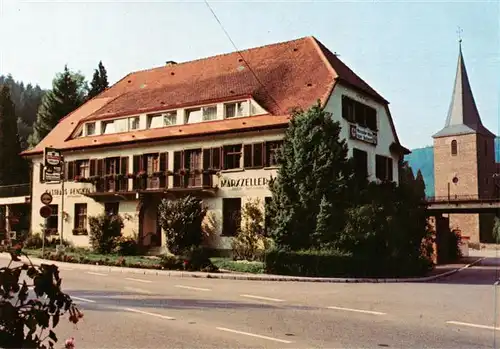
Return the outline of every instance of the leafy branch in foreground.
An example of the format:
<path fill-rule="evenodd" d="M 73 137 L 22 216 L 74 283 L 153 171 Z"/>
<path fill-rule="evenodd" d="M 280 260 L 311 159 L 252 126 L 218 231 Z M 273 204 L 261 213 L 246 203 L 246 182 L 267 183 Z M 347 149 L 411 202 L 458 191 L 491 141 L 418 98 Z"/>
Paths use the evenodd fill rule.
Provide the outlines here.
<path fill-rule="evenodd" d="M 45 264 L 36 267 L 31 261 L 26 253 L 22 252 L 21 247 L 18 245 L 8 251 L 11 256 L 11 260 L 7 266 L 0 268 L 0 348 L 33 348 L 42 349 L 53 348 L 58 339 L 54 331 L 63 315 L 69 312 L 69 321 L 75 324 L 84 316 L 74 304 L 70 296 L 61 291 L 61 280 L 57 266 Z M 27 256 L 29 263 L 24 263 L 18 258 L 22 255 Z M 21 265 L 13 267 L 13 262 L 21 262 Z"/>

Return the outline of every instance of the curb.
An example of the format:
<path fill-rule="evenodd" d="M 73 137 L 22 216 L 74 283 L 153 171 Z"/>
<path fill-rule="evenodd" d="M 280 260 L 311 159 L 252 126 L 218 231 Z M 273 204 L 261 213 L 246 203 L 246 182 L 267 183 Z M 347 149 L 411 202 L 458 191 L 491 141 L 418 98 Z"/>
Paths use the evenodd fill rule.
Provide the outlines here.
<path fill-rule="evenodd" d="M 292 282 L 311 282 L 334 283 L 392 283 L 415 282 L 429 282 L 452 275 L 470 267 L 484 260 L 486 257 L 477 259 L 473 262 L 462 267 L 458 268 L 439 274 L 425 277 L 405 278 L 338 278 L 288 276 L 264 274 L 263 275 L 251 274 L 225 273 L 187 272 L 179 271 L 174 271 L 151 269 L 147 269 L 107 266 L 103 266 L 87 264 L 71 263 L 47 260 L 36 258 L 29 258 L 34 265 L 51 263 L 62 269 L 77 269 L 98 272 L 98 271 L 111 273 L 134 274 L 150 275 L 174 277 L 208 278 L 213 279 L 241 280 L 258 281 L 266 281 L 281 282 L 285 281 Z M 0 253 L 0 259 L 10 259 L 9 253 Z M 28 262 L 26 256 L 20 256 L 24 263 Z"/>

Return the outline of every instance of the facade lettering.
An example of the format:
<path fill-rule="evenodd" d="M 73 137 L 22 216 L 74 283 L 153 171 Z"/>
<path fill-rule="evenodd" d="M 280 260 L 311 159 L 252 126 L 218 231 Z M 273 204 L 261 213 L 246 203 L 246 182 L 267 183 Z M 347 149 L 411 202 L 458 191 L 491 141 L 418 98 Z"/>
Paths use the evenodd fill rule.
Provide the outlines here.
<path fill-rule="evenodd" d="M 221 179 L 220 184 L 220 188 L 231 188 L 254 187 L 258 187 L 267 186 L 273 183 L 275 179 L 272 175 L 268 178 L 264 177 L 250 178 L 228 179 Z"/>
<path fill-rule="evenodd" d="M 83 195 L 88 194 L 92 192 L 91 188 L 73 188 L 69 189 L 65 188 L 64 191 L 64 195 Z M 50 189 L 45 191 L 53 196 L 61 196 L 62 194 L 62 189 Z"/>

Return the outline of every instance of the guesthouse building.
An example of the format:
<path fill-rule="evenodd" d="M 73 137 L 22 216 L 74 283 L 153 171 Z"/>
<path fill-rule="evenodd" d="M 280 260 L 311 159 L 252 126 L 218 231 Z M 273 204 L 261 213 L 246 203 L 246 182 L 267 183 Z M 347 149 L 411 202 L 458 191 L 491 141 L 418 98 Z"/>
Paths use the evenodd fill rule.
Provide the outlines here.
<path fill-rule="evenodd" d="M 36 147 L 22 153 L 33 163 L 32 232 L 40 232 L 44 221 L 38 213 L 42 204 L 39 198 L 44 191 L 52 194 L 52 215 L 48 220 L 49 229 L 78 246 L 88 246 L 89 217 L 101 213 L 120 214 L 124 219 L 124 234 L 137 236 L 139 243 L 154 249 L 165 245 L 165 239 L 158 224 L 157 207 L 162 198 L 173 199 L 189 194 L 201 197 L 208 208 L 214 235 L 207 243 L 216 248 L 227 249 L 241 221 L 242 205 L 250 198 L 259 198 L 263 205 L 271 196 L 268 185 L 277 175 L 275 154 L 281 143 L 293 108 L 306 109 L 318 102 L 342 125 L 342 135 L 347 141 L 350 156 L 355 158 L 358 171 L 371 179 L 398 180 L 398 163 L 407 150 L 399 142 L 387 101 L 313 36 L 300 39 L 182 63 L 169 62 L 164 66 L 129 74 L 105 91 L 65 117 Z M 45 176 L 43 156 L 45 147 L 59 149 L 64 157 L 65 179 L 63 183 L 47 183 Z"/>

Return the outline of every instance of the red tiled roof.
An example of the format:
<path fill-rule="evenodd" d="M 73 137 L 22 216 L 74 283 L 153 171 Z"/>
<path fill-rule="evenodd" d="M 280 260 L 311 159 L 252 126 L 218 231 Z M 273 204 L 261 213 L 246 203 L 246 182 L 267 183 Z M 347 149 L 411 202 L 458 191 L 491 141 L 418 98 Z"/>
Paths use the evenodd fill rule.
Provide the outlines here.
<path fill-rule="evenodd" d="M 69 149 L 116 144 L 133 141 L 133 134 L 138 139 L 156 139 L 178 136 L 179 129 L 194 136 L 209 133 L 243 129 L 252 123 L 252 128 L 270 127 L 272 122 L 277 122 L 277 126 L 283 122 L 282 115 L 286 115 L 294 108 L 308 108 L 319 100 L 324 106 L 337 80 L 347 84 L 379 101 L 386 102 L 383 98 L 325 47 L 312 36 L 299 39 L 198 60 L 131 73 L 104 92 L 81 107 L 64 119 L 33 149 L 24 152 L 23 155 L 41 153 L 45 147 L 52 146 L 64 149 Z M 163 110 L 218 101 L 233 100 L 239 96 L 252 96 L 270 114 L 235 120 L 225 120 L 175 127 L 160 128 L 124 134 L 104 135 L 70 139 L 70 135 L 81 122 Z"/>

